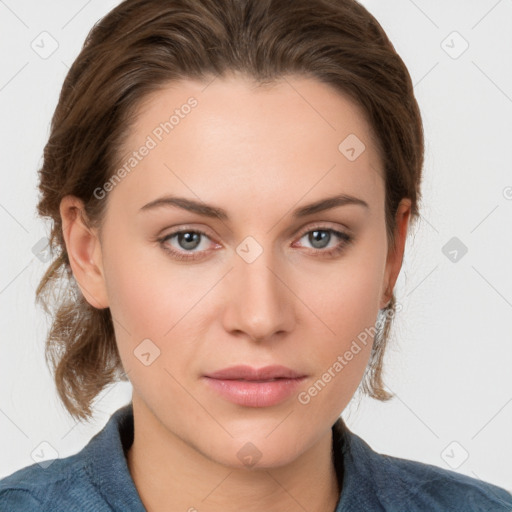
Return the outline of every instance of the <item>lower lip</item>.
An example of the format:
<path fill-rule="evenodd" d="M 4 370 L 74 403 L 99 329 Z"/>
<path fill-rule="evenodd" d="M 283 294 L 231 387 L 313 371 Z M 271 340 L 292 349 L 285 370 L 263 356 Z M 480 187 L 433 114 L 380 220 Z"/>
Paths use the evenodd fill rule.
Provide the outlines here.
<path fill-rule="evenodd" d="M 306 377 L 285 379 L 279 379 L 272 381 L 255 381 L 216 379 L 205 377 L 206 383 L 223 397 L 236 404 L 248 407 L 266 407 L 276 405 L 280 403 L 292 395 L 303 381 Z"/>

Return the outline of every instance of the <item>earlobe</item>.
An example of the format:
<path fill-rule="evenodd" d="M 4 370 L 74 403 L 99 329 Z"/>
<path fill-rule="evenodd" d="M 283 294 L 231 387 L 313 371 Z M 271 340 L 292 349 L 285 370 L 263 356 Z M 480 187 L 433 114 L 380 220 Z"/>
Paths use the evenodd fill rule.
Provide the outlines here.
<path fill-rule="evenodd" d="M 108 301 L 102 265 L 100 241 L 95 230 L 87 225 L 83 202 L 75 196 L 67 195 L 60 202 L 60 213 L 62 221 L 62 229 L 71 268 L 76 281 L 88 303 L 98 309 L 108 308 Z"/>
<path fill-rule="evenodd" d="M 385 279 L 380 307 L 384 308 L 389 304 L 393 290 L 401 268 L 405 249 L 405 244 L 407 236 L 411 210 L 411 200 L 407 198 L 403 198 L 399 205 L 395 217 L 395 242 L 393 246 L 389 247 L 386 266 Z"/>

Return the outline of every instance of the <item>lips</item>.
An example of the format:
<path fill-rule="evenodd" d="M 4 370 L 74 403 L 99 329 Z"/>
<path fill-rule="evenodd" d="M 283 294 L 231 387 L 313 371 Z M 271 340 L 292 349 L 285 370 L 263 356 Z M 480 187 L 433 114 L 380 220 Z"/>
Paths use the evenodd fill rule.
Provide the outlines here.
<path fill-rule="evenodd" d="M 240 406 L 261 408 L 275 406 L 290 399 L 307 376 L 284 366 L 274 365 L 257 369 L 246 365 L 239 365 L 212 372 L 202 378 L 208 388 L 224 399 Z"/>
<path fill-rule="evenodd" d="M 259 382 L 271 381 L 279 379 L 296 379 L 304 377 L 306 375 L 281 365 L 274 365 L 263 367 L 258 369 L 247 365 L 237 365 L 210 373 L 204 376 L 214 379 L 223 380 L 261 381 Z"/>

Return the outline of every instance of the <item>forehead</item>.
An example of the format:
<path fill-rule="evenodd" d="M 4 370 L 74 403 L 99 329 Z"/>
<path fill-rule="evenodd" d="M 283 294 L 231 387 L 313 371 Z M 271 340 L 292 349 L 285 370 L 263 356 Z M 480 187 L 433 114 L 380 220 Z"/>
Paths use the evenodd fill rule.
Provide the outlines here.
<path fill-rule="evenodd" d="M 175 81 L 146 97 L 140 104 L 127 138 L 118 166 L 126 168 L 125 176 L 110 194 L 133 198 L 126 205 L 139 207 L 167 192 L 213 203 L 228 201 L 235 207 L 238 201 L 240 208 L 247 204 L 274 205 L 281 200 L 296 204 L 304 197 L 305 203 L 335 192 L 364 196 L 368 202 L 383 201 L 383 184 L 381 162 L 371 129 L 361 108 L 349 98 L 327 85 L 311 78 L 290 76 L 271 84 L 260 85 L 237 74 L 205 82 L 186 80 Z"/>

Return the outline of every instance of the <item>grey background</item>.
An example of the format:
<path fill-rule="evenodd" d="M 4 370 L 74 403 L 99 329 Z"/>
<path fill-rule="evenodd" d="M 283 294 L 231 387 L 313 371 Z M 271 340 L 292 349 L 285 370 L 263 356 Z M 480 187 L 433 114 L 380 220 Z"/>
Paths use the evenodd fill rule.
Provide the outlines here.
<path fill-rule="evenodd" d="M 421 220 L 410 236 L 396 294 L 403 308 L 398 317 L 386 361 L 386 384 L 398 396 L 387 404 L 365 398 L 358 407 L 353 403 L 342 413 L 349 426 L 377 451 L 433 464 L 479 478 L 512 490 L 512 380 L 510 368 L 512 361 L 512 274 L 510 267 L 512 248 L 512 30 L 512 0 L 454 0 L 447 2 L 428 0 L 363 0 L 363 4 L 377 17 L 410 70 L 423 117 L 426 141 L 426 157 Z M 115 1 L 31 1 L 0 0 L 0 129 L 1 151 L 0 224 L 1 228 L 0 321 L 2 355 L 0 363 L 0 478 L 34 462 L 75 454 L 104 425 L 113 411 L 130 400 L 131 384 L 116 384 L 102 393 L 96 403 L 94 420 L 87 424 L 76 424 L 62 409 L 42 352 L 48 320 L 34 302 L 34 292 L 47 264 L 37 257 L 38 242 L 49 234 L 49 227 L 35 216 L 37 173 L 49 131 L 49 125 L 65 75 L 93 24 L 119 2 Z"/>

